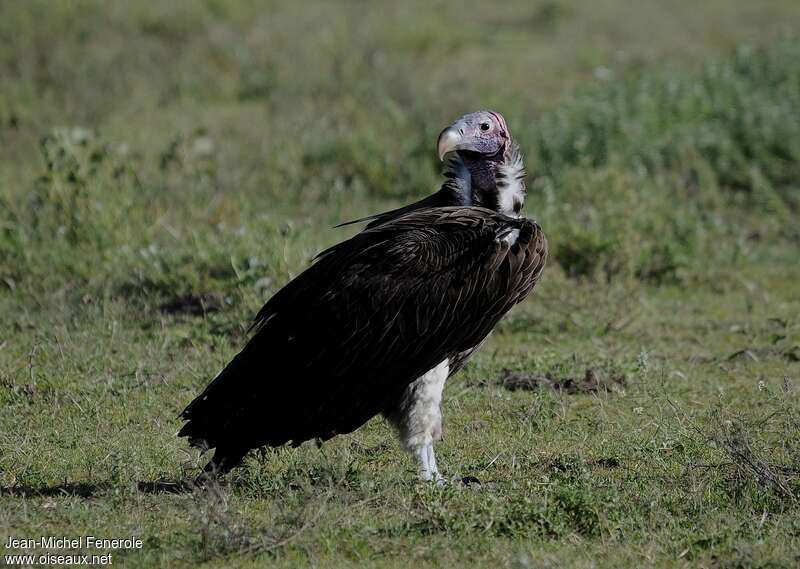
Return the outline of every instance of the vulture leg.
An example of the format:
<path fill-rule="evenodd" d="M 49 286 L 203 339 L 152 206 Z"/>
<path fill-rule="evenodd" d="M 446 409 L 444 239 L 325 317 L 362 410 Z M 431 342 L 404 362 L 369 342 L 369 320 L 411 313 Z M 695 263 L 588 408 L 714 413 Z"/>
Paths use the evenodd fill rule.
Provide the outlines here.
<path fill-rule="evenodd" d="M 425 481 L 433 481 L 440 485 L 446 484 L 446 479 L 440 474 L 438 470 L 434 451 L 433 444 L 428 445 L 415 449 L 415 453 L 420 463 L 420 478 Z"/>
<path fill-rule="evenodd" d="M 402 446 L 420 461 L 420 475 L 423 480 L 430 481 L 443 482 L 444 478 L 438 471 L 433 447 L 433 443 L 442 438 L 442 417 L 440 407 L 445 382 L 449 374 L 449 361 L 446 359 L 411 383 L 405 391 L 398 406 L 387 413 L 387 417 L 398 430 Z"/>

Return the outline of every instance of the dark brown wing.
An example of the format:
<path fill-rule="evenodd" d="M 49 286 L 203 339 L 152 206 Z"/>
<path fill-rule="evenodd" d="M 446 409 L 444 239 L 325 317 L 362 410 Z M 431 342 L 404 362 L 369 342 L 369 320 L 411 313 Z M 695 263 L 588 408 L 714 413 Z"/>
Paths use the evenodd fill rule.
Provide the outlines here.
<path fill-rule="evenodd" d="M 472 205 L 471 192 L 469 185 L 464 179 L 456 177 L 451 171 L 445 171 L 447 179 L 437 192 L 418 201 L 396 209 L 345 222 L 335 226 L 340 227 L 368 221 L 367 229 L 373 228 L 391 221 L 415 211 L 425 209 L 457 206 L 464 207 Z M 451 164 L 450 168 L 455 168 Z"/>
<path fill-rule="evenodd" d="M 254 334 L 244 349 L 181 414 L 188 422 L 178 434 L 189 437 L 194 444 L 218 448 L 217 454 L 238 461 L 247 450 L 264 445 L 298 444 L 313 438 L 325 439 L 353 430 L 395 403 L 409 383 L 447 357 L 477 346 L 510 307 L 525 297 L 532 289 L 543 269 L 547 241 L 534 221 L 512 219 L 481 208 L 446 207 L 417 211 L 359 234 L 321 254 L 318 261 L 272 297 L 257 315 Z M 520 231 L 516 243 L 510 247 L 505 239 L 514 231 Z"/>

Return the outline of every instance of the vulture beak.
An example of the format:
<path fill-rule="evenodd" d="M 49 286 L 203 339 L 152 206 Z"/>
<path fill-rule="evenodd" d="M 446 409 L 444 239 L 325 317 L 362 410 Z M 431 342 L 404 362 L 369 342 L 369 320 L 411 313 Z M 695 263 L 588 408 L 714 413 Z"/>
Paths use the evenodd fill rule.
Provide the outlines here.
<path fill-rule="evenodd" d="M 462 133 L 452 126 L 444 129 L 439 136 L 437 144 L 440 161 L 443 161 L 446 154 L 452 151 L 457 150 L 462 140 Z"/>

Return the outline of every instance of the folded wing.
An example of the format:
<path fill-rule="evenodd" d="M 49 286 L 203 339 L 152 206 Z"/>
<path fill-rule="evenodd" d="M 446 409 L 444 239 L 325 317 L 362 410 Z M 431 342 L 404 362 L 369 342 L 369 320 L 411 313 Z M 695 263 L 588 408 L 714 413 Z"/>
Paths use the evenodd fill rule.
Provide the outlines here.
<path fill-rule="evenodd" d="M 231 465 L 252 448 L 300 443 L 313 438 L 326 439 L 337 434 L 351 432 L 382 411 L 391 410 L 408 384 L 443 360 L 476 347 L 512 306 L 530 294 L 543 269 L 547 250 L 546 241 L 538 225 L 530 220 L 509 218 L 482 208 L 445 207 L 416 211 L 363 232 L 323 252 L 315 263 L 273 296 L 257 314 L 253 335 L 245 347 L 204 391 L 181 414 L 188 421 L 179 432 L 197 446 L 217 447 L 216 462 Z"/>

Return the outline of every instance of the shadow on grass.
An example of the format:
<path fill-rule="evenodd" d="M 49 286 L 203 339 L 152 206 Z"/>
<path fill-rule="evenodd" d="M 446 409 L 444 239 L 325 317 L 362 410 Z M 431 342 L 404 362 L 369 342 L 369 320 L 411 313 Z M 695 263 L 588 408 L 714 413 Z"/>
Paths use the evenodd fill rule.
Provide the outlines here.
<path fill-rule="evenodd" d="M 108 482 L 93 483 L 89 482 L 66 482 L 62 484 L 37 486 L 24 485 L 4 487 L 0 487 L 0 496 L 10 496 L 23 498 L 42 497 L 72 497 L 90 498 L 110 490 L 114 485 Z M 162 479 L 153 481 L 138 481 L 135 485 L 138 492 L 146 494 L 175 494 L 190 493 L 198 489 L 194 481 L 189 479 L 167 480 Z"/>
<path fill-rule="evenodd" d="M 109 483 L 92 483 L 86 482 L 70 483 L 66 482 L 62 484 L 36 487 L 23 485 L 19 486 L 4 487 L 0 487 L 0 496 L 31 497 L 43 497 L 74 496 L 88 498 L 109 489 L 112 485 Z"/>
<path fill-rule="evenodd" d="M 149 494 L 172 494 L 191 493 L 199 488 L 194 481 L 187 479 L 169 480 L 162 479 L 154 481 L 141 481 L 137 482 L 137 490 L 142 493 Z"/>

